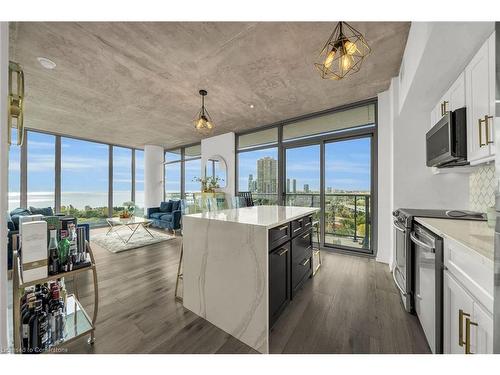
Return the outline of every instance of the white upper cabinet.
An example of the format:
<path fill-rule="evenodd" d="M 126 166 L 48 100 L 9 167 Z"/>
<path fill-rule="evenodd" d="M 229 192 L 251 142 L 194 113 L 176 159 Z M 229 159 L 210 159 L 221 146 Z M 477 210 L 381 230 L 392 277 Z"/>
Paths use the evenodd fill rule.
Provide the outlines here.
<path fill-rule="evenodd" d="M 466 106 L 465 76 L 463 71 L 458 78 L 441 98 L 438 104 L 434 108 L 431 113 L 431 120 L 430 127 L 432 128 L 447 112 L 456 110 L 457 109 Z"/>
<path fill-rule="evenodd" d="M 495 147 L 494 148 L 493 120 L 495 113 L 495 48 L 494 46 L 495 36 L 494 32 L 483 45 L 473 58 L 465 70 L 468 138 L 468 160 L 472 165 L 487 162 L 494 159 Z"/>

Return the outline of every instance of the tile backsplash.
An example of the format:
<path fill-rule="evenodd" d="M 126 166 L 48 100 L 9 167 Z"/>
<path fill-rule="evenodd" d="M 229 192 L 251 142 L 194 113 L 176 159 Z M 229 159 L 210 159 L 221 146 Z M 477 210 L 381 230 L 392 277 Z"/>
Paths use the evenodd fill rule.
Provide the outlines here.
<path fill-rule="evenodd" d="M 494 206 L 495 202 L 496 179 L 495 178 L 495 165 L 487 165 L 478 168 L 469 176 L 469 202 L 470 210 L 482 212 L 486 212 L 489 207 Z"/>

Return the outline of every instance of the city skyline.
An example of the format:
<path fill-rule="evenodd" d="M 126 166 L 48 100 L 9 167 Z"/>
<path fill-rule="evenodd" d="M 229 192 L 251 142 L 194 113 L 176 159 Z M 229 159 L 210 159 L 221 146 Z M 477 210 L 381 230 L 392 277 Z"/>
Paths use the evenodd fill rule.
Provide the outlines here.
<path fill-rule="evenodd" d="M 328 143 L 325 146 L 325 193 L 341 193 L 350 192 L 369 193 L 371 189 L 371 138 L 361 138 L 357 139 Z M 289 193 L 298 193 L 303 192 L 320 193 L 320 145 L 314 145 L 297 148 L 286 149 L 285 184 L 285 191 Z M 275 176 L 273 186 L 277 187 L 277 149 L 271 149 L 246 152 L 239 154 L 239 181 L 240 191 L 244 188 L 255 193 L 265 193 L 259 184 L 258 177 L 259 161 L 263 159 L 268 160 L 268 168 L 273 168 L 273 172 L 269 170 L 265 172 L 269 176 Z M 268 185 L 270 181 L 266 180 L 263 183 Z M 273 160 L 272 165 L 269 160 Z"/>

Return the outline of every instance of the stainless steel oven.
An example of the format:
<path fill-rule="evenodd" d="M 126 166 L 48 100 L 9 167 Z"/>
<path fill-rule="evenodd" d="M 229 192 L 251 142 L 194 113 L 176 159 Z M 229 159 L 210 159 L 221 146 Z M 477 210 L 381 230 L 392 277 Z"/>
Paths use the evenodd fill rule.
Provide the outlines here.
<path fill-rule="evenodd" d="M 405 310 L 409 312 L 413 312 L 412 283 L 411 250 L 409 238 L 409 233 L 412 227 L 407 227 L 406 220 L 395 215 L 393 223 L 394 233 L 394 239 L 395 255 L 393 273 L 393 278 L 396 285 L 399 290 Z"/>

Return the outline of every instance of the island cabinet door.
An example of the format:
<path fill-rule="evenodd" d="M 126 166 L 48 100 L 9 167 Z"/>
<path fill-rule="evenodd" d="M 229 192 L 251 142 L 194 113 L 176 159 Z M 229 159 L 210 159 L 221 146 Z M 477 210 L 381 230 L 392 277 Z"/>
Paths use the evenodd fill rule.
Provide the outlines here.
<path fill-rule="evenodd" d="M 290 255 L 291 255 L 289 242 L 268 253 L 269 255 L 269 327 L 271 328 L 278 318 L 290 299 Z"/>
<path fill-rule="evenodd" d="M 292 245 L 291 249 L 292 253 L 291 264 L 292 277 L 291 294 L 292 298 L 299 289 L 312 273 L 312 266 L 311 262 L 312 254 L 312 231 L 310 230 L 296 237 L 292 241 Z"/>

